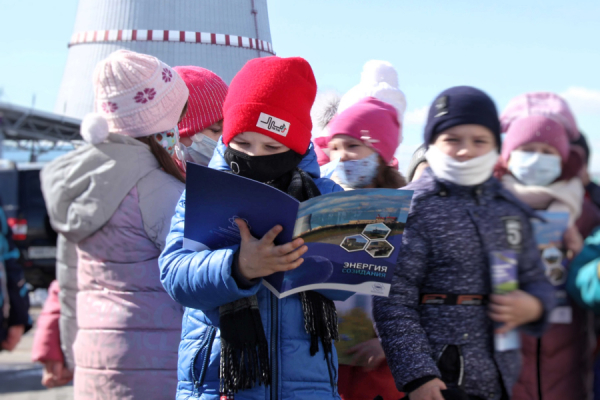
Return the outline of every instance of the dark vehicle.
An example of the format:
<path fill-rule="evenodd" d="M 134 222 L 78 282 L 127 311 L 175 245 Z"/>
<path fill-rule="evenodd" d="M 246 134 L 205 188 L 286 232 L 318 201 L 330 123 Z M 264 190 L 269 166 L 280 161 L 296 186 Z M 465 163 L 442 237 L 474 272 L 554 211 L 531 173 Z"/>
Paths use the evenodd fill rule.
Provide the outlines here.
<path fill-rule="evenodd" d="M 12 161 L 0 160 L 0 198 L 10 226 L 13 232 L 13 240 L 21 252 L 20 263 L 24 267 L 26 280 L 35 288 L 47 288 L 51 281 L 55 279 L 56 247 L 57 236 L 50 224 L 41 190 L 40 179 L 40 172 L 42 165 L 37 163 L 21 164 L 17 167 Z"/>

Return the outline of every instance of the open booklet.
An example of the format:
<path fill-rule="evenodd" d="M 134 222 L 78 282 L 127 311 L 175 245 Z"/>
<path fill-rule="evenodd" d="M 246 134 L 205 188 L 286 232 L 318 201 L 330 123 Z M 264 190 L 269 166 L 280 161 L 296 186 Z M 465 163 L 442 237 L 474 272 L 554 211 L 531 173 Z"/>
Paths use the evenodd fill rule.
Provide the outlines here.
<path fill-rule="evenodd" d="M 387 296 L 402 241 L 402 235 L 413 195 L 412 191 L 389 189 L 367 189 L 326 194 L 301 203 L 287 194 L 265 184 L 232 174 L 188 163 L 186 190 L 186 209 L 184 239 L 184 247 L 193 251 L 214 250 L 241 243 L 241 239 L 235 219 L 240 218 L 246 221 L 255 237 L 260 238 L 276 225 L 281 225 L 283 230 L 276 239 L 276 244 L 284 244 L 298 237 L 303 238 L 308 248 L 301 266 L 291 271 L 275 273 L 263 279 L 264 285 L 280 298 L 308 290 L 317 290 L 334 300 L 343 300 L 353 293 Z"/>

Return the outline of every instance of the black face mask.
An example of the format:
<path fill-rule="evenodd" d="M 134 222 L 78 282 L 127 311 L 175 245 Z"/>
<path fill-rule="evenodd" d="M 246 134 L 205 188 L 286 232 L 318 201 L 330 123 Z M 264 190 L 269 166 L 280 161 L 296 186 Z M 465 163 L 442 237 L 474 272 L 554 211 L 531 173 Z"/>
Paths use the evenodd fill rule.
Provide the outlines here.
<path fill-rule="evenodd" d="M 250 179 L 265 183 L 270 182 L 291 171 L 298 166 L 304 156 L 292 150 L 285 152 L 272 155 L 262 156 L 251 156 L 245 153 L 235 150 L 228 146 L 223 156 L 233 173 Z"/>

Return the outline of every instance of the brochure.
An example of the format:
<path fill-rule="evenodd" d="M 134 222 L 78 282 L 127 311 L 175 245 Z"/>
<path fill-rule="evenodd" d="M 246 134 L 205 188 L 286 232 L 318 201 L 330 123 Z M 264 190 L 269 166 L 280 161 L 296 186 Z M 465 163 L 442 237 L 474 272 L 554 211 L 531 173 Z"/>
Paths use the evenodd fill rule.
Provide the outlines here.
<path fill-rule="evenodd" d="M 494 294 L 505 294 L 518 289 L 518 262 L 515 251 L 510 250 L 496 251 L 490 253 L 490 261 L 492 281 L 492 290 Z M 514 329 L 505 333 L 497 333 L 494 335 L 495 349 L 500 352 L 520 348 L 520 338 L 518 330 Z"/>
<path fill-rule="evenodd" d="M 284 244 L 298 237 L 303 238 L 308 248 L 301 266 L 291 271 L 275 273 L 263 279 L 263 283 L 279 298 L 309 290 L 318 290 L 333 300 L 343 300 L 356 293 L 384 296 L 388 295 L 402 240 L 402 235 L 413 195 L 413 191 L 388 189 L 366 189 L 354 191 L 330 193 L 302 202 L 268 185 L 228 173 L 189 163 L 187 170 L 184 247 L 196 251 L 219 249 L 240 243 L 239 231 L 234 221 L 239 217 L 247 222 L 253 235 L 259 239 L 275 225 L 281 225 L 283 230 L 276 239 L 276 244 Z"/>
<path fill-rule="evenodd" d="M 360 294 L 355 294 L 344 301 L 335 301 L 338 317 L 338 321 L 339 341 L 336 342 L 336 348 L 338 355 L 338 364 L 353 365 L 352 361 L 353 355 L 347 353 L 351 348 L 361 343 L 377 337 L 375 332 L 372 311 L 372 296 Z"/>
<path fill-rule="evenodd" d="M 572 308 L 568 300 L 566 286 L 568 261 L 563 246 L 563 237 L 568 227 L 569 215 L 567 212 L 537 212 L 545 221 L 538 219 L 532 219 L 532 224 L 534 232 L 541 254 L 542 261 L 545 267 L 546 275 L 550 282 L 554 285 L 557 302 L 557 307 L 550 313 L 549 320 L 551 323 L 562 324 L 570 324 L 572 321 Z"/>

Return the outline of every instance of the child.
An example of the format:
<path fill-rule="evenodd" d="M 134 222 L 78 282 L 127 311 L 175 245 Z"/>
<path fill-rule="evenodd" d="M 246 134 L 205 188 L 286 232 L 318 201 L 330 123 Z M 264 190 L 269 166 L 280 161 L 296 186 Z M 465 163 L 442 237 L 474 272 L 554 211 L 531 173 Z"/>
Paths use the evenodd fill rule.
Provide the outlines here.
<path fill-rule="evenodd" d="M 372 97 L 366 97 L 339 114 L 328 126 L 327 140 L 330 157 L 339 161 L 332 178 L 346 190 L 366 188 L 389 188 L 398 189 L 407 183 L 397 170 L 389 165 L 402 139 L 399 130 L 398 114 L 394 107 Z M 379 396 L 385 400 L 390 399 L 397 400 L 403 396 L 396 388 L 379 340 L 374 332 L 371 314 L 372 296 L 356 294 L 344 302 L 335 302 L 339 314 L 356 304 L 363 305 L 369 320 L 364 321 L 365 326 L 360 325 L 361 329 L 372 330 L 373 335 L 371 339 L 352 347 L 349 351 L 353 356 L 352 365 L 340 365 L 339 376 L 339 392 L 343 400 L 373 399 Z"/>
<path fill-rule="evenodd" d="M 65 364 L 65 360 L 61 348 L 59 323 L 60 315 L 59 286 L 58 280 L 53 280 L 48 289 L 48 296 L 45 302 L 42 310 L 36 321 L 36 327 L 35 334 L 32 346 L 32 361 L 42 363 L 43 367 L 41 383 L 48 388 L 58 387 L 68 384 L 73 378 L 73 373 Z"/>
<path fill-rule="evenodd" d="M 13 351 L 20 341 L 24 333 L 30 329 L 32 324 L 29 315 L 29 300 L 27 286 L 24 276 L 24 272 L 18 261 L 20 253 L 13 241 L 11 230 L 4 212 L 2 203 L 0 200 L 0 351 Z"/>
<path fill-rule="evenodd" d="M 207 166 L 211 159 L 222 132 L 223 124 L 223 106 L 228 88 L 225 82 L 217 75 L 211 71 L 200 67 L 192 66 L 179 66 L 173 68 L 181 77 L 188 87 L 190 94 L 186 114 L 179 124 L 180 143 L 184 145 L 185 159 L 201 165 Z"/>
<path fill-rule="evenodd" d="M 591 217 L 581 215 L 584 198 L 584 188 L 578 174 L 582 164 L 579 154 L 571 148 L 566 128 L 554 119 L 543 115 L 533 115 L 515 120 L 508 126 L 501 155 L 499 175 L 505 188 L 522 201 L 535 209 L 570 213 L 569 228 L 565 236 L 565 247 L 574 255 L 580 252 L 582 241 L 576 222 L 580 217 L 585 220 Z M 588 313 L 570 302 L 560 308 L 568 311 L 570 315 L 552 313 L 548 331 L 540 338 L 522 335 L 523 368 L 518 382 L 513 391 L 513 399 L 522 400 L 537 399 L 539 393 L 544 400 L 571 398 L 584 400 L 591 399 L 593 337 L 593 327 Z M 550 280 L 559 290 L 564 283 L 563 279 L 554 278 Z"/>
<path fill-rule="evenodd" d="M 396 69 L 388 61 L 370 60 L 364 64 L 360 82 L 340 98 L 333 93 L 319 95 L 320 102 L 310 111 L 317 128 L 314 133 L 313 141 L 317 150 L 319 166 L 332 161 L 329 156 L 328 139 L 328 125 L 334 115 L 339 114 L 359 101 L 368 97 L 373 97 L 394 107 L 397 113 L 399 137 L 402 138 L 403 119 L 406 108 L 406 99 L 404 93 L 399 89 L 398 76 Z M 389 164 L 397 169 L 398 161 L 392 157 Z"/>
<path fill-rule="evenodd" d="M 330 158 L 338 160 L 332 179 L 346 190 L 362 188 L 391 188 L 398 189 L 407 183 L 396 168 L 390 166 L 394 158 L 394 153 L 402 140 L 399 131 L 399 123 L 397 113 L 393 106 L 371 97 L 367 97 L 359 101 L 336 117 L 330 124 L 327 140 Z"/>
<path fill-rule="evenodd" d="M 235 399 L 294 398 L 328 399 L 337 398 L 337 357 L 332 342 L 337 336 L 337 323 L 333 302 L 314 292 L 305 292 L 279 300 L 261 284 L 261 278 L 276 272 L 297 268 L 304 261 L 301 257 L 307 249 L 301 238 L 279 246 L 272 244 L 282 228 L 277 225 L 262 238 L 254 238 L 243 220 L 236 220 L 242 237 L 241 244 L 226 248 L 196 252 L 183 248 L 185 212 L 185 192 L 177 207 L 167 245 L 160 262 L 163 285 L 175 300 L 186 307 L 179 353 L 179 382 L 177 399 L 186 399 L 193 395 L 205 399 L 217 399 L 221 395 L 235 395 Z M 303 201 L 315 196 L 342 189 L 330 180 L 319 178 L 319 170 L 314 151 L 309 148 L 311 131 L 310 109 L 316 96 L 316 82 L 310 65 L 302 58 L 267 57 L 250 60 L 232 81 L 224 106 L 224 133 L 209 167 L 235 173 L 248 178 L 266 183 Z M 277 122 L 277 129 L 268 124 L 269 119 Z"/>
<path fill-rule="evenodd" d="M 428 145 L 427 160 L 430 166 L 419 179 L 405 188 L 415 191 L 412 207 L 404 230 L 403 243 L 389 298 L 374 297 L 374 317 L 387 359 L 399 390 L 408 391 L 410 400 L 440 400 L 444 398 L 477 399 L 507 399 L 518 376 L 519 350 L 495 351 L 493 345 L 494 322 L 499 334 L 519 327 L 537 335 L 543 332 L 548 312 L 553 306 L 552 290 L 544 275 L 529 220 L 535 213 L 505 190 L 497 180 L 491 176 L 500 150 L 500 126 L 494 102 L 483 91 L 470 87 L 463 86 L 450 88 L 438 95 L 430 109 L 423 142 Z M 518 266 L 519 289 L 505 295 L 491 295 L 490 252 L 511 250 L 515 256 Z M 474 297 L 475 301 L 463 302 L 462 294 Z"/>
<path fill-rule="evenodd" d="M 426 159 L 427 146 L 422 145 L 417 148 L 413 154 L 408 168 L 407 177 L 408 181 L 411 182 L 420 178 L 424 171 L 429 165 Z"/>
<path fill-rule="evenodd" d="M 72 330 L 76 332 L 75 343 L 61 340 L 63 347 L 74 353 L 75 366 L 74 385 L 75 399 L 113 399 L 170 398 L 176 390 L 176 350 L 181 332 L 182 307 L 171 299 L 160 285 L 158 257 L 164 245 L 172 212 L 184 188 L 181 175 L 171 156 L 177 140 L 177 126 L 188 98 L 188 89 L 182 80 L 170 67 L 154 57 L 120 49 L 100 62 L 94 72 L 94 92 L 96 113 L 86 116 L 82 122 L 81 133 L 88 144 L 56 159 L 44 167 L 41 174 L 42 188 L 52 226 L 64 239 L 60 252 L 76 244 L 75 262 L 59 252 L 61 258 L 76 267 L 78 290 L 72 289 L 73 282 L 59 278 L 61 296 L 61 300 L 77 296 L 75 327 L 60 327 L 61 335 Z M 60 303 L 61 313 L 69 314 L 71 303 Z"/>

